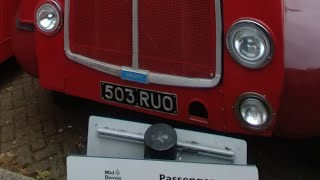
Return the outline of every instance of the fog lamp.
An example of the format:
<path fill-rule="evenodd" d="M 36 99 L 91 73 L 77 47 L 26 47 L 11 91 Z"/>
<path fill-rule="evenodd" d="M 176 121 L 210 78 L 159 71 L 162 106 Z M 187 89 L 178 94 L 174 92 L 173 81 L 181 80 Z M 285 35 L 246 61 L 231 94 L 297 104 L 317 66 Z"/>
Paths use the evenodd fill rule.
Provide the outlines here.
<path fill-rule="evenodd" d="M 264 26 L 254 21 L 248 20 L 243 20 L 236 23 L 232 26 L 228 32 L 227 37 L 227 47 L 232 56 L 235 61 L 244 66 L 248 68 L 255 69 L 261 68 L 270 62 L 273 54 L 273 42 L 269 32 Z"/>
<path fill-rule="evenodd" d="M 59 5 L 53 1 L 49 1 L 49 2 L 44 4 L 39 7 L 36 13 L 36 22 L 38 27 L 41 31 L 43 33 L 47 35 L 53 35 L 57 33 L 60 29 L 62 24 L 62 14 L 61 9 Z"/>
<path fill-rule="evenodd" d="M 241 95 L 236 104 L 236 114 L 241 123 L 246 127 L 250 129 L 257 130 L 264 130 L 268 128 L 271 124 L 272 118 L 272 108 L 264 97 L 258 94 L 250 93 L 246 93 L 248 94 Z"/>

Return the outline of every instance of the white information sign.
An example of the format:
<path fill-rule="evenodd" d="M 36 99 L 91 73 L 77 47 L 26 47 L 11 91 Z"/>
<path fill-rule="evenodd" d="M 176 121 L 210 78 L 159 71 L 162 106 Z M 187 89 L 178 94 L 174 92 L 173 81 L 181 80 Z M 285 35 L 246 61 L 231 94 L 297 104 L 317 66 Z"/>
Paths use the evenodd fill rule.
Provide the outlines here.
<path fill-rule="evenodd" d="M 257 167 L 253 166 L 222 165 L 213 164 L 190 163 L 171 161 L 134 160 L 128 159 L 100 158 L 95 157 L 71 156 L 67 158 L 67 174 L 68 180 L 259 180 Z"/>

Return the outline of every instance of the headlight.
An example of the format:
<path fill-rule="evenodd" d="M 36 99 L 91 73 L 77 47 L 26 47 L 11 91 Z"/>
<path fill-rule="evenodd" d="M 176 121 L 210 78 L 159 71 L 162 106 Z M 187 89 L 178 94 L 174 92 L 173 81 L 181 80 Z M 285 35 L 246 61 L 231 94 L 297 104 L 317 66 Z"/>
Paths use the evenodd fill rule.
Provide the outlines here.
<path fill-rule="evenodd" d="M 268 102 L 267 101 L 263 96 L 253 93 L 248 93 L 239 97 L 235 107 L 237 117 L 244 126 L 250 129 L 257 130 L 264 130 L 268 128 L 271 124 L 272 118 L 272 109 Z"/>
<path fill-rule="evenodd" d="M 61 8 L 57 5 L 59 4 L 52 2 L 54 1 L 49 1 L 52 3 L 46 3 L 40 6 L 37 11 L 36 14 L 36 19 L 38 28 L 45 34 L 48 35 L 53 35 L 57 33 L 60 29 L 62 24 L 62 15 Z"/>
<path fill-rule="evenodd" d="M 273 42 L 269 32 L 264 26 L 254 21 L 248 20 L 243 20 L 236 23 L 232 26 L 228 32 L 227 37 L 227 47 L 233 58 L 240 64 L 248 68 L 255 69 L 261 68 L 270 62 L 273 54 Z"/>

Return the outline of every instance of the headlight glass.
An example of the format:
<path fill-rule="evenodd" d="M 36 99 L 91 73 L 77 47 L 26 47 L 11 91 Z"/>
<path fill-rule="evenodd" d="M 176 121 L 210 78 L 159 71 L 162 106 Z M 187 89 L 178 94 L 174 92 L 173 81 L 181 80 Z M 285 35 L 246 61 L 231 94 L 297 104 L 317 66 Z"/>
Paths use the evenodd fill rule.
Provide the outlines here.
<path fill-rule="evenodd" d="M 263 104 L 263 103 L 256 99 L 252 98 L 248 99 L 247 99 L 241 103 L 240 108 L 240 112 L 243 119 L 244 120 L 249 124 L 253 126 L 260 126 L 266 123 L 268 119 L 268 113 L 266 108 Z"/>
<path fill-rule="evenodd" d="M 264 97 L 258 94 L 254 93 L 248 93 L 241 95 L 237 101 L 235 107 L 237 117 L 240 121 L 243 126 L 250 129 L 255 130 L 264 130 L 268 128 L 271 125 L 272 121 L 272 115 L 273 117 L 272 109 L 270 105 Z"/>
<path fill-rule="evenodd" d="M 231 27 L 228 33 L 227 38 L 227 43 L 228 49 L 231 54 L 236 61 L 240 64 L 248 68 L 255 69 L 261 68 L 270 62 L 273 54 L 273 43 L 270 35 L 266 28 L 256 22 L 252 21 L 247 21 L 243 20 L 238 22 Z"/>
<path fill-rule="evenodd" d="M 43 4 L 37 11 L 36 15 L 37 23 L 38 26 L 41 31 L 46 34 L 49 35 L 55 34 L 60 28 L 61 26 L 61 11 L 59 7 L 53 4 Z"/>

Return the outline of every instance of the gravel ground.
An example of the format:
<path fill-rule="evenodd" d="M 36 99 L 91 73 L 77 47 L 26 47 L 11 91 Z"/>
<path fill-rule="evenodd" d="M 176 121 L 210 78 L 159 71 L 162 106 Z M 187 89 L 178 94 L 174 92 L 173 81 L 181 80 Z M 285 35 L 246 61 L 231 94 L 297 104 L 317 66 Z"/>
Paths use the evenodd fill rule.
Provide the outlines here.
<path fill-rule="evenodd" d="M 0 169 L 0 180 L 31 180 L 34 178 L 28 178 L 30 177 L 23 176 L 19 174 L 8 171 L 9 170 Z"/>
<path fill-rule="evenodd" d="M 22 72 L 14 61 L 13 59 L 0 65 L 0 138 L 1 142 L 0 151 L 0 167 L 25 175 L 38 179 L 66 179 L 66 167 L 65 163 L 66 157 L 69 153 L 85 154 L 87 128 L 88 118 L 91 114 L 124 119 L 143 120 L 155 121 L 155 119 L 145 115 L 103 105 L 97 103 L 76 98 L 58 96 L 54 99 L 51 92 L 40 87 L 37 80 Z M 318 165 L 320 161 L 320 139 L 318 138 L 307 140 L 286 140 L 274 138 L 240 137 L 247 140 L 248 144 L 248 151 L 249 163 L 258 165 L 261 180 L 320 180 L 320 166 Z M 190 127 L 177 124 L 181 128 L 190 128 Z M 203 128 L 197 130 L 207 132 Z"/>

